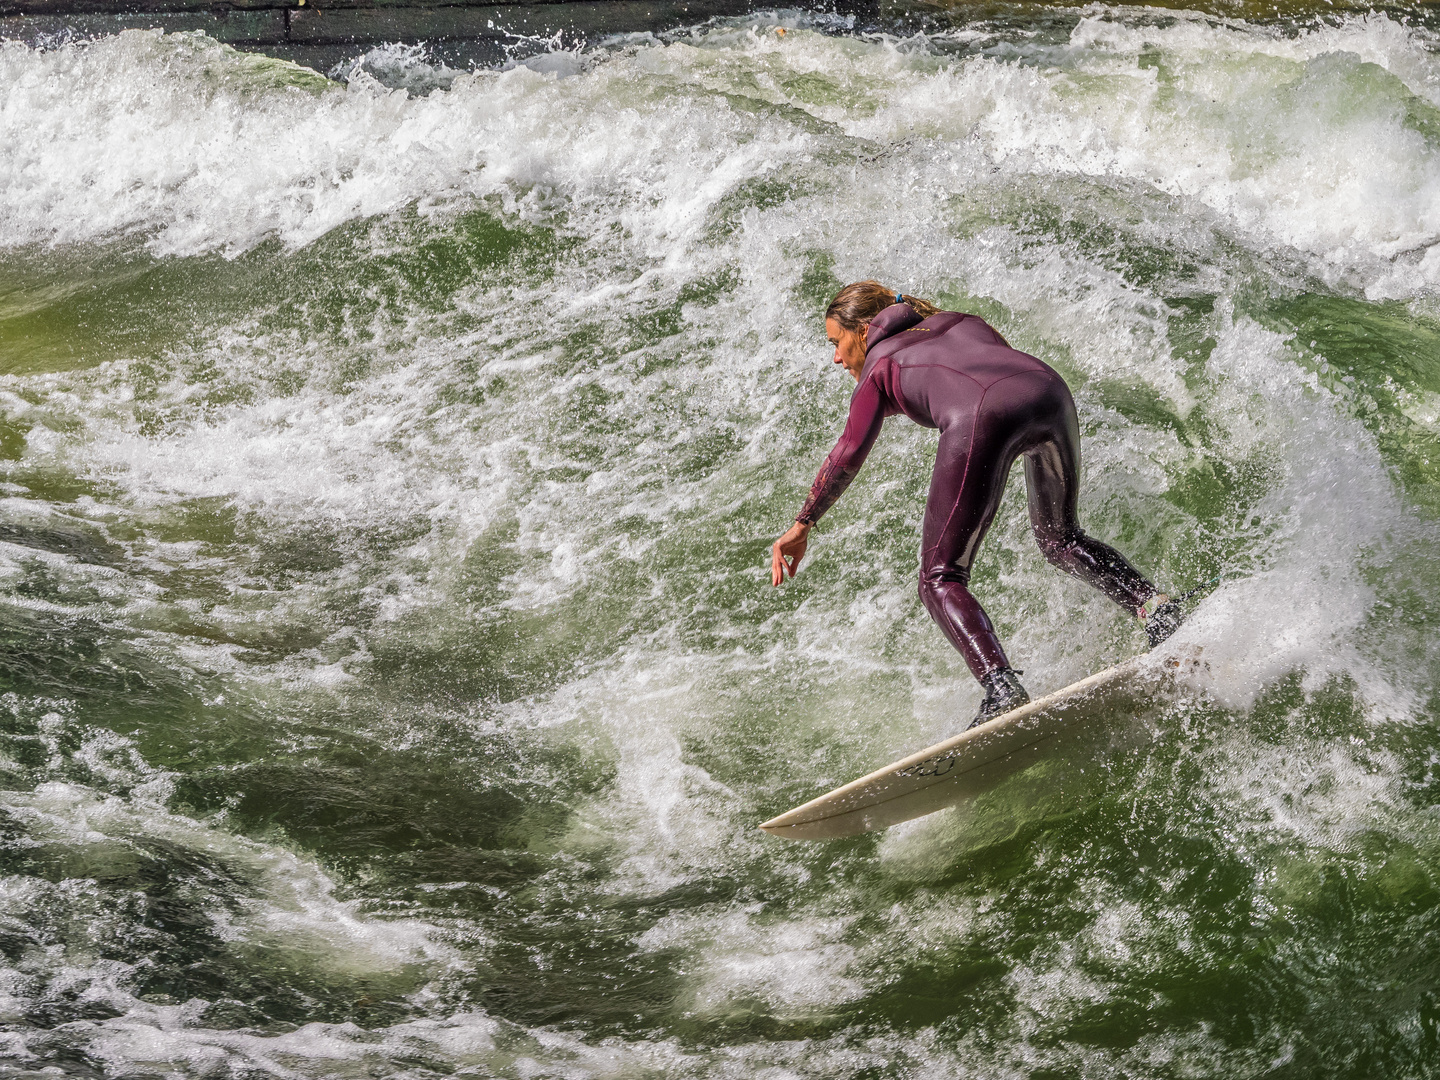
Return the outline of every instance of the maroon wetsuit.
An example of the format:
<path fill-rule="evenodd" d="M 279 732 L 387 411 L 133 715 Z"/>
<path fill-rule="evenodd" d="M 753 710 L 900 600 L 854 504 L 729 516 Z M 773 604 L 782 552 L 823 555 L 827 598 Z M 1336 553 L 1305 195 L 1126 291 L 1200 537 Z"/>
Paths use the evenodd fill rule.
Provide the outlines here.
<path fill-rule="evenodd" d="M 880 312 L 868 327 L 866 358 L 842 436 L 825 461 L 797 521 L 814 524 L 837 499 L 858 472 L 887 417 L 901 412 L 917 423 L 941 431 L 924 521 L 918 590 L 925 605 L 977 678 L 1009 665 L 989 618 L 967 588 L 978 546 L 996 513 L 1013 460 L 1024 455 L 1032 529 L 1048 561 L 1093 585 L 1130 610 L 1139 609 L 1156 591 L 1116 550 L 1087 536 L 1078 525 L 1079 435 L 1075 405 L 1063 378 L 1040 360 L 1012 348 L 993 328 L 976 316 L 943 311 L 923 320 L 908 304 L 895 304 Z"/>

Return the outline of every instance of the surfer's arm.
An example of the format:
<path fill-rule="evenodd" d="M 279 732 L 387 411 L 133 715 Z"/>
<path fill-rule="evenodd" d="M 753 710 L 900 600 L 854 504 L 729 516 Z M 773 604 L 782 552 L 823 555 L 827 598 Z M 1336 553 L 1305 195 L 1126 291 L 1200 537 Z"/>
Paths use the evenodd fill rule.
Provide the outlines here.
<path fill-rule="evenodd" d="M 813 525 L 838 499 L 858 473 L 880 432 L 885 417 L 884 402 L 875 378 L 867 378 L 857 389 L 852 399 L 846 426 L 841 436 L 823 464 L 811 488 L 809 496 L 796 519 L 799 524 Z"/>
<path fill-rule="evenodd" d="M 841 495 L 858 472 L 875 441 L 885 418 L 884 400 L 873 379 L 867 379 L 857 390 L 852 399 L 846 426 L 839 440 L 826 459 L 811 489 L 810 495 L 793 525 L 772 547 L 772 584 L 778 586 L 787 574 L 793 577 L 806 550 L 810 528 Z"/>

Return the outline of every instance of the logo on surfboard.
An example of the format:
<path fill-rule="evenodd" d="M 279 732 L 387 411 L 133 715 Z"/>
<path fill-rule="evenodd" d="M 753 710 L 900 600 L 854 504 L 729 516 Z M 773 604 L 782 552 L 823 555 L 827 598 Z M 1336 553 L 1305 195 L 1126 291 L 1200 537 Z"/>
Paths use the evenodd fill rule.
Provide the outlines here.
<path fill-rule="evenodd" d="M 943 776 L 953 769 L 956 759 L 954 755 L 944 755 L 926 759 L 909 768 L 898 770 L 896 775 L 907 777 Z"/>

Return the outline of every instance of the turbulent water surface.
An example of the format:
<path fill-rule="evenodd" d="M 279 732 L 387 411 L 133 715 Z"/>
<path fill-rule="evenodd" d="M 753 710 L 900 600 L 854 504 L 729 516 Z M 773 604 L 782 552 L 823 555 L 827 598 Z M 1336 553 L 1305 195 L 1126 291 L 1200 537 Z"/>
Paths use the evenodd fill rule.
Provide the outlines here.
<path fill-rule="evenodd" d="M 0 45 L 0 1020 L 0 1075 L 259 1077 L 1426 1077 L 1440 1072 L 1440 733 L 1436 732 L 1440 555 L 1440 37 L 1430 16 L 1399 11 L 1259 19 L 1095 5 L 877 28 L 787 10 L 462 73 L 392 48 L 325 76 L 190 36 L 140 33 L 40 50 Z M 954 730 L 979 693 L 915 596 L 915 556 L 935 433 L 892 419 L 861 477 L 820 527 L 799 578 L 772 591 L 765 562 L 841 424 L 849 392 L 823 341 L 822 304 L 840 283 L 867 276 L 985 318 L 1072 382 L 1085 431 L 1082 521 L 1171 590 L 1222 580 L 1182 633 L 1210 666 L 1130 725 L 1104 755 L 1051 760 L 969 807 L 847 842 L 788 844 L 755 831 L 758 821 Z M 1139 624 L 1041 559 L 1013 483 L 979 563 L 975 583 L 1033 692 L 1052 690 L 1143 648 Z"/>

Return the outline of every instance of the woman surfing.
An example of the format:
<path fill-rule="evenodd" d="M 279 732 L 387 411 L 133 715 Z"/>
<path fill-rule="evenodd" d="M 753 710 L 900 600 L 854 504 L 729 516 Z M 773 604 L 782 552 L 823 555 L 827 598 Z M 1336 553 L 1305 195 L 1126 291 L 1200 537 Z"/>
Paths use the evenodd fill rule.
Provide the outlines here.
<path fill-rule="evenodd" d="M 902 413 L 923 426 L 940 429 L 940 440 L 923 523 L 919 584 L 920 598 L 986 692 L 971 727 L 1029 702 L 1029 696 L 1009 663 L 988 617 L 967 586 L 979 546 L 997 510 L 1013 461 L 1024 456 L 1030 518 L 1034 535 L 1047 560 L 1105 593 L 1143 621 L 1152 647 L 1171 635 L 1181 622 L 1180 605 L 1160 593 L 1114 549 L 1088 536 L 1078 525 L 1079 429 L 1075 403 L 1062 377 L 1039 359 L 1011 348 L 1001 335 L 976 315 L 940 311 L 929 302 L 894 292 L 874 280 L 847 284 L 831 301 L 824 320 L 828 339 L 836 347 L 833 359 L 857 381 L 844 431 L 825 461 L 793 526 L 772 546 L 772 585 L 795 573 L 805 553 L 811 529 L 856 476 L 888 416 Z"/>

